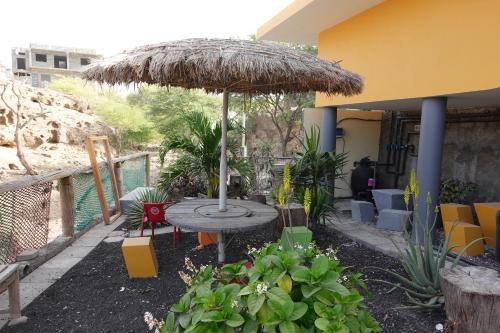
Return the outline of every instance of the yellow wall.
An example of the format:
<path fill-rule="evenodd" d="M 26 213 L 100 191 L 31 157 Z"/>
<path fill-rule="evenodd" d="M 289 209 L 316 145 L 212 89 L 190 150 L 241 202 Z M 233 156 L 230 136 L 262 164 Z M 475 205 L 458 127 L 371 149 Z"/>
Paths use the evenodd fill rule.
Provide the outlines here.
<path fill-rule="evenodd" d="M 337 153 L 344 151 L 348 153 L 348 162 L 344 171 L 348 173 L 344 182 L 337 183 L 336 186 L 340 188 L 336 190 L 335 197 L 347 197 L 351 196 L 350 185 L 350 172 L 353 168 L 353 162 L 358 161 L 365 156 L 369 156 L 373 160 L 378 160 L 380 129 L 381 121 L 362 121 L 354 119 L 346 119 L 349 118 L 360 118 L 370 120 L 381 120 L 383 112 L 375 111 L 366 111 L 338 110 L 337 117 L 338 127 L 343 127 L 345 134 L 343 139 L 338 138 L 336 144 Z M 321 129 L 322 117 L 322 113 L 321 109 L 309 109 L 304 111 L 304 127 L 307 131 L 313 125 L 318 125 Z"/>
<path fill-rule="evenodd" d="M 444 95 L 455 93 L 484 90 L 500 87 L 500 0 L 388 0 L 319 34 L 319 58 L 341 60 L 342 67 L 360 74 L 365 79 L 365 89 L 361 95 L 346 98 L 341 96 L 329 97 L 318 93 L 316 102 L 317 106 L 346 104 L 387 100 Z"/>

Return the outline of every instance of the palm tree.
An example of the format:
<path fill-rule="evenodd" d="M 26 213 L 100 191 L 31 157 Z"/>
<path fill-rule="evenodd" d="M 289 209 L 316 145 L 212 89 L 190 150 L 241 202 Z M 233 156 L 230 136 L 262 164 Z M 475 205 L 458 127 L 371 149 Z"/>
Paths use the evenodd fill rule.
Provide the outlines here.
<path fill-rule="evenodd" d="M 182 119 L 185 123 L 188 129 L 188 133 L 181 135 L 167 136 L 160 149 L 160 160 L 163 165 L 165 154 L 172 150 L 179 150 L 188 155 L 200 165 L 203 173 L 203 178 L 207 180 L 207 197 L 211 199 L 217 190 L 219 179 L 219 171 L 221 147 L 222 126 L 220 121 L 214 124 L 204 112 L 192 112 L 183 116 Z M 229 122 L 227 131 L 231 131 L 235 129 L 234 123 Z M 229 160 L 228 166 L 239 164 Z"/>

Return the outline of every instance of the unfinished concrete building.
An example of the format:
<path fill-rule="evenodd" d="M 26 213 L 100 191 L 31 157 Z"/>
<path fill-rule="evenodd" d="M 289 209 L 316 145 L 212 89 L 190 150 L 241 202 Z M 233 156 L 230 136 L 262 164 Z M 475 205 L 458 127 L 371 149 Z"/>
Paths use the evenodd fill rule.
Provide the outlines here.
<path fill-rule="evenodd" d="M 94 60 L 103 57 L 97 54 L 95 50 L 91 49 L 85 49 L 34 44 L 30 44 L 29 48 L 12 48 L 12 72 L 14 76 L 22 78 L 36 87 L 44 87 L 58 75 L 79 75 L 84 68 Z"/>

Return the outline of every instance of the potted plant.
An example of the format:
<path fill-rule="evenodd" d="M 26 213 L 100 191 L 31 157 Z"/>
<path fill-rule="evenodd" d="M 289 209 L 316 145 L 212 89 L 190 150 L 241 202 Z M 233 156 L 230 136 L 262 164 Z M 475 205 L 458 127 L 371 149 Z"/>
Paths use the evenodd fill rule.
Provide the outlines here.
<path fill-rule="evenodd" d="M 304 209 L 306 212 L 306 226 L 294 226 L 292 220 L 293 222 L 292 214 L 290 208 L 290 201 L 293 196 L 291 185 L 290 167 L 287 162 L 284 167 L 283 172 L 283 181 L 279 189 L 279 198 L 278 198 L 283 224 L 283 230 L 281 236 L 281 243 L 284 249 L 293 249 L 296 244 L 303 247 L 307 247 L 312 239 L 312 232 L 309 230 L 308 225 L 311 198 L 309 189 L 306 190 L 308 198 L 304 202 L 307 206 L 307 211 L 304 205 Z"/>

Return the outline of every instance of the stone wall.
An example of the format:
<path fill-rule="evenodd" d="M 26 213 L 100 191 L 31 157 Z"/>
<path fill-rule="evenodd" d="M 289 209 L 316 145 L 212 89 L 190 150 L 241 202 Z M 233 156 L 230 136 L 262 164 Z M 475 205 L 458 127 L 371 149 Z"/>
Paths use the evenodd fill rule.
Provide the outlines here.
<path fill-rule="evenodd" d="M 500 201 L 500 109 L 494 108 L 476 108 L 474 109 L 448 110 L 447 117 L 442 166 L 442 178 L 450 178 L 477 183 L 479 187 L 478 196 L 475 201 Z M 385 112 L 382 123 L 380 142 L 379 163 L 386 163 L 389 154 L 393 155 L 395 151 L 389 152 L 387 144 L 409 145 L 407 151 L 396 152 L 396 156 L 400 156 L 400 170 L 403 175 L 397 177 L 392 173 L 394 166 L 380 166 L 377 170 L 377 184 L 383 188 L 404 187 L 408 182 L 410 170 L 417 167 L 420 116 L 420 112 Z M 402 128 L 397 140 L 393 133 Z M 403 168 L 405 158 L 407 163 Z"/>

